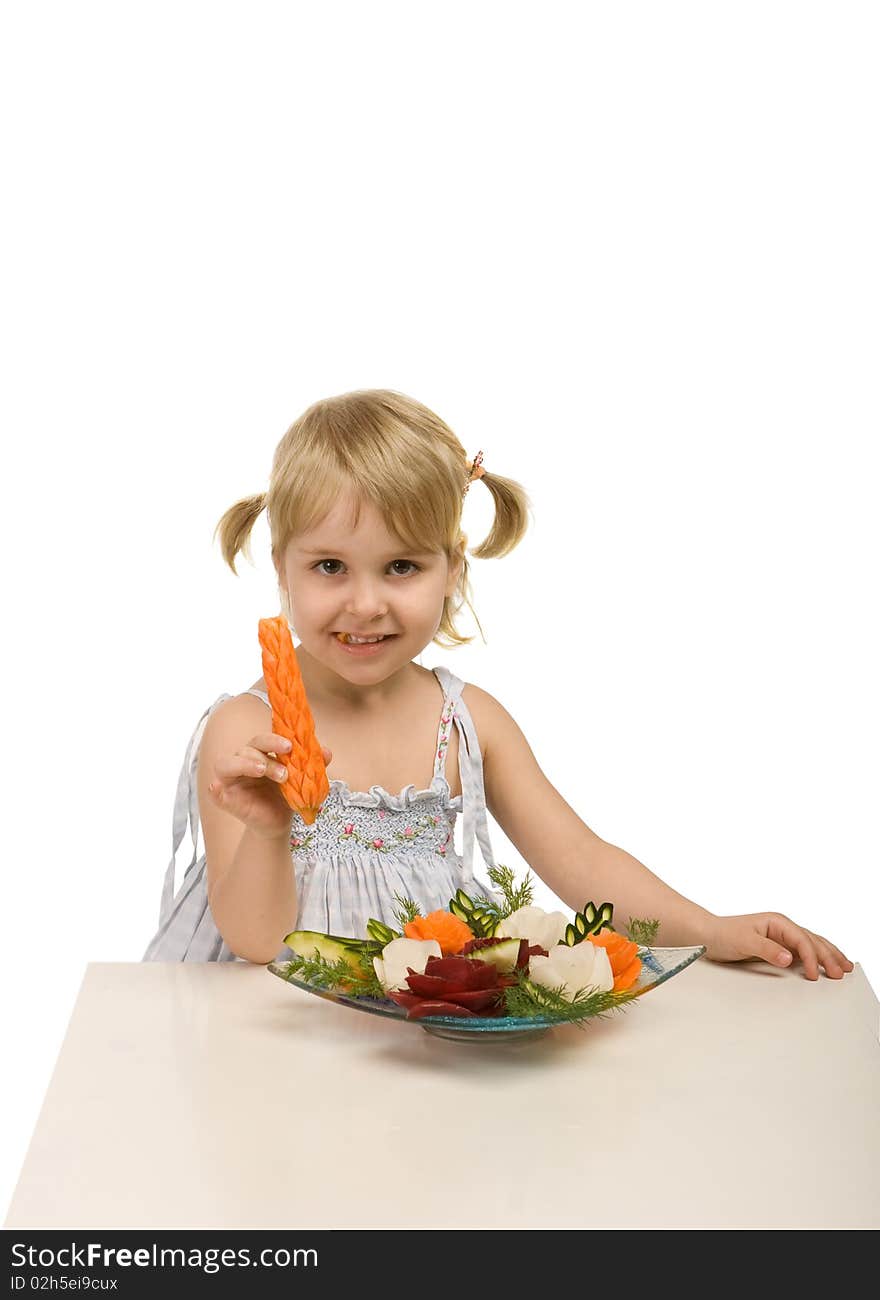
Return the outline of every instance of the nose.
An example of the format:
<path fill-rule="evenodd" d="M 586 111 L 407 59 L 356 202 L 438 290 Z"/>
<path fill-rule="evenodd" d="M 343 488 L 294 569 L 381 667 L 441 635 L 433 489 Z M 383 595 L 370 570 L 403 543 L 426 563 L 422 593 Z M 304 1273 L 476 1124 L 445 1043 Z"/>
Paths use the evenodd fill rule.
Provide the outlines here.
<path fill-rule="evenodd" d="M 369 575 L 364 575 L 359 579 L 354 580 L 350 586 L 345 604 L 346 612 L 362 624 L 386 614 L 388 609 L 387 599 Z"/>

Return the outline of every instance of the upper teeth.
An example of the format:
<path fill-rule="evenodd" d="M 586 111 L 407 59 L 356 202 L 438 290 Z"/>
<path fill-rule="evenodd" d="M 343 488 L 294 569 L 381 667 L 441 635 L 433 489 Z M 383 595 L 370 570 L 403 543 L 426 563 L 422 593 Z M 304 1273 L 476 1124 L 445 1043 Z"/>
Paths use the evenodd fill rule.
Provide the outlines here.
<path fill-rule="evenodd" d="M 348 643 L 359 644 L 375 642 L 384 639 L 384 636 L 379 636 L 367 638 L 360 638 L 347 634 L 342 634 L 344 640 Z"/>

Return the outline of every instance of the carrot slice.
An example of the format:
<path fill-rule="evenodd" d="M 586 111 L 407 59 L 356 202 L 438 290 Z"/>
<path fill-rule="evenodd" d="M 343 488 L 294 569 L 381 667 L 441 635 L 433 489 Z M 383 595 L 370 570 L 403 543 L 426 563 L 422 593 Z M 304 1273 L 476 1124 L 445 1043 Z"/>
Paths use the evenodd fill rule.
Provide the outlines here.
<path fill-rule="evenodd" d="M 636 981 L 641 969 L 641 961 L 638 955 L 638 945 L 620 933 L 602 929 L 598 934 L 588 935 L 589 940 L 596 946 L 604 948 L 608 955 L 614 981 L 614 992 L 627 989 Z"/>
<path fill-rule="evenodd" d="M 636 982 L 640 974 L 642 965 L 640 958 L 635 957 L 622 971 L 614 976 L 613 991 L 616 992 L 627 990 Z"/>
<path fill-rule="evenodd" d="M 443 910 L 437 910 L 426 916 L 418 916 L 404 925 L 404 936 L 419 940 L 437 940 L 444 957 L 459 953 L 466 942 L 473 938 L 473 934 L 469 926 L 453 914 Z"/>
<path fill-rule="evenodd" d="M 272 731 L 291 740 L 290 754 L 278 756 L 288 768 L 288 778 L 279 788 L 290 807 L 299 814 L 306 824 L 312 824 L 329 792 L 329 784 L 320 744 L 316 737 L 314 720 L 310 710 L 286 618 L 279 617 L 259 620 L 259 638 L 262 651 L 262 663 L 272 714 Z"/>

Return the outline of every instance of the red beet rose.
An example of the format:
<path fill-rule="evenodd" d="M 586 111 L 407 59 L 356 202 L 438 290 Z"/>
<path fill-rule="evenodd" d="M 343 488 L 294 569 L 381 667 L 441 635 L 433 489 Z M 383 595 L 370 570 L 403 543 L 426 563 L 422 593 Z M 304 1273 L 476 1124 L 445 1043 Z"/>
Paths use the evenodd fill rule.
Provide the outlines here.
<path fill-rule="evenodd" d="M 461 956 L 436 958 L 432 956 L 428 960 L 423 974 L 408 968 L 407 982 L 408 990 L 389 991 L 388 996 L 407 1010 L 408 1018 L 419 1018 L 431 1015 L 445 1015 L 464 1017 L 480 1014 L 487 1016 L 504 1014 L 502 995 L 503 988 L 513 982 L 510 978 L 502 976 L 493 964 L 476 959 Z"/>

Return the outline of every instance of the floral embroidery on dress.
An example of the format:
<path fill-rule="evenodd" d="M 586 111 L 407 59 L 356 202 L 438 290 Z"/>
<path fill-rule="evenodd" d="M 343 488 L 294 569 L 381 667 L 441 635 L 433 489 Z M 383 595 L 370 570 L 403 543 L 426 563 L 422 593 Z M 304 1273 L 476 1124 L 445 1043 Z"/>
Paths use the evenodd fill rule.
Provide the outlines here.
<path fill-rule="evenodd" d="M 438 745 L 436 753 L 436 757 L 438 764 L 442 762 L 448 745 L 448 737 L 449 727 L 454 714 L 454 706 L 450 705 L 441 718 Z"/>
<path fill-rule="evenodd" d="M 404 851 L 412 844 L 424 852 L 436 852 L 445 857 L 452 835 L 448 821 L 436 811 L 417 816 L 414 807 L 401 810 L 346 806 L 339 809 L 331 795 L 308 831 L 296 830 L 290 837 L 291 852 L 315 851 L 336 854 L 347 844 L 358 849 L 386 854 Z M 442 793 L 431 795 L 432 800 L 442 799 Z"/>
<path fill-rule="evenodd" d="M 440 818 L 434 814 L 417 820 L 414 826 L 410 820 L 402 829 L 393 831 L 393 842 L 389 842 L 387 838 L 373 835 L 360 833 L 354 822 L 348 821 L 343 817 L 335 818 L 336 823 L 343 822 L 342 829 L 338 836 L 339 842 L 353 842 L 378 851 L 387 852 L 404 844 L 415 843 L 425 835 L 433 831 L 440 823 Z M 446 850 L 445 846 L 451 837 L 451 832 L 436 851 L 445 855 Z M 382 814 L 387 815 L 387 810 L 382 810 Z"/>

